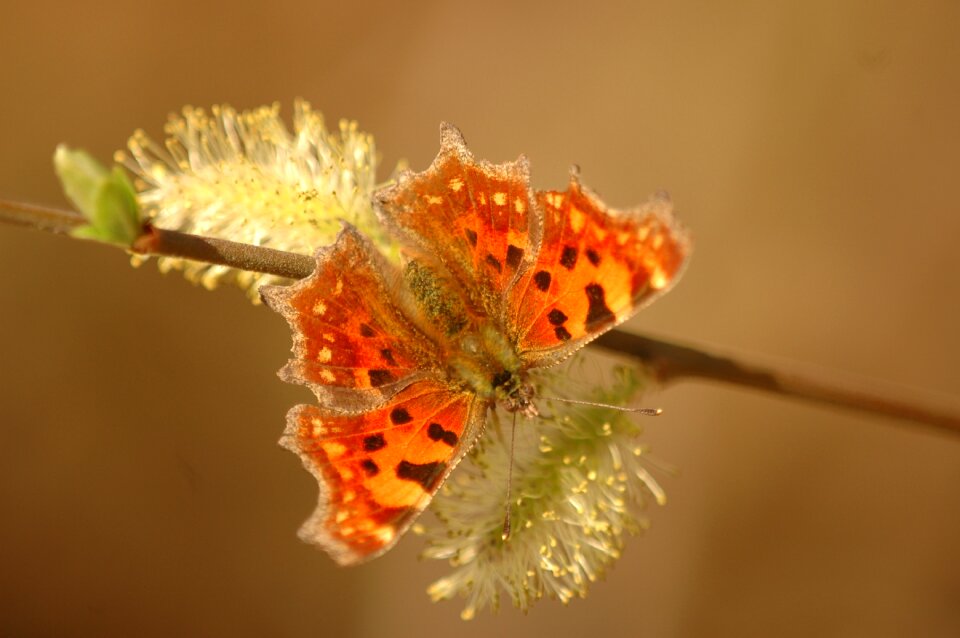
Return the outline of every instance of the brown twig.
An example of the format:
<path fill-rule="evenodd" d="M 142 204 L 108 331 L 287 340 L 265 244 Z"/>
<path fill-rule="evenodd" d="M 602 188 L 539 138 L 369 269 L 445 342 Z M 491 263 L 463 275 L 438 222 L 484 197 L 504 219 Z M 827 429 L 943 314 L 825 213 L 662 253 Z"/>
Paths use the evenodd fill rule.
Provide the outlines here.
<path fill-rule="evenodd" d="M 916 401 L 891 399 L 879 391 L 862 392 L 839 380 L 821 381 L 769 367 L 750 363 L 743 359 L 713 355 L 698 349 L 612 329 L 595 341 L 596 345 L 623 355 L 634 357 L 653 369 L 659 381 L 665 384 L 688 379 L 704 379 L 861 411 L 915 422 L 955 435 L 960 435 L 960 414 L 928 407 Z M 295 279 L 307 278 L 314 268 L 314 260 L 309 256 L 218 239 L 201 237 L 148 226 L 130 249 L 137 253 L 184 258 Z M 55 232 L 66 232 L 84 223 L 82 216 L 72 212 L 0 200 L 0 221 Z"/>
<path fill-rule="evenodd" d="M 131 246 L 132 251 L 139 254 L 171 256 L 222 265 L 241 270 L 271 274 L 293 279 L 303 279 L 313 272 L 316 261 L 310 256 L 214 238 L 208 238 L 147 226 L 144 233 Z"/>
<path fill-rule="evenodd" d="M 60 233 L 65 233 L 85 223 L 84 217 L 75 212 L 4 200 L 0 200 L 0 222 Z"/>
<path fill-rule="evenodd" d="M 736 358 L 707 353 L 701 349 L 667 342 L 617 330 L 612 330 L 592 342 L 598 346 L 619 353 L 636 357 L 652 368 L 658 381 L 666 385 L 680 380 L 702 379 L 734 385 L 809 401 L 833 405 L 915 422 L 960 436 L 960 415 L 926 406 L 915 401 L 894 399 L 877 390 L 866 392 L 855 389 L 837 379 L 833 379 L 829 382 L 819 381 L 807 376 L 748 362 L 741 355 Z"/>

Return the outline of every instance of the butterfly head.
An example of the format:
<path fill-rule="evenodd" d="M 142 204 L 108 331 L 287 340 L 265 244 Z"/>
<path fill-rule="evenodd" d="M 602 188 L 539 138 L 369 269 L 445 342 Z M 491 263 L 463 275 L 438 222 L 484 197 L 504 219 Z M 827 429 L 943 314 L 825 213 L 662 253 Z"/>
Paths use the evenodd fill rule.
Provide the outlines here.
<path fill-rule="evenodd" d="M 533 401 L 535 390 L 533 384 L 526 380 L 525 375 L 519 370 L 512 370 L 508 368 L 502 370 L 493 376 L 490 384 L 493 390 L 494 399 L 508 412 L 516 412 L 529 418 L 536 417 L 539 413 Z"/>
<path fill-rule="evenodd" d="M 517 375 L 512 378 L 513 383 L 508 389 L 504 388 L 499 403 L 509 412 L 513 412 L 518 413 L 528 418 L 532 418 L 538 416 L 539 412 L 533 400 L 535 393 L 534 386 Z"/>

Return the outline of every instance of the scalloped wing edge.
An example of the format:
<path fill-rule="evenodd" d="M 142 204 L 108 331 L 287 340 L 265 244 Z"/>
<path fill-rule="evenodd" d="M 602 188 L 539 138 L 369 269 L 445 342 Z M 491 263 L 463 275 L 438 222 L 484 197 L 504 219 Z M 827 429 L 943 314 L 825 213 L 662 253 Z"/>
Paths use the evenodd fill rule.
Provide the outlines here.
<path fill-rule="evenodd" d="M 428 167 L 421 171 L 405 169 L 398 173 L 394 182 L 375 191 L 373 195 L 375 213 L 382 224 L 417 250 L 431 254 L 430 246 L 425 244 L 418 235 L 401 227 L 395 220 L 384 212 L 382 205 L 395 197 L 398 192 L 408 188 L 409 181 L 437 173 L 448 158 L 454 157 L 465 165 L 471 165 L 498 178 L 513 174 L 516 170 L 524 182 L 530 214 L 528 224 L 531 249 L 526 251 L 518 268 L 505 292 L 509 292 L 521 277 L 535 262 L 540 250 L 543 234 L 544 216 L 535 199 L 536 194 L 531 185 L 531 172 L 530 161 L 526 154 L 520 154 L 515 160 L 497 163 L 477 158 L 469 149 L 461 130 L 451 123 L 444 121 L 440 123 L 440 149 Z"/>
<path fill-rule="evenodd" d="M 378 557 L 390 550 L 429 505 L 436 493 L 465 456 L 473 447 L 482 435 L 485 427 L 487 406 L 484 401 L 474 396 L 470 402 L 467 424 L 461 440 L 471 442 L 461 446 L 437 482 L 434 491 L 412 508 L 400 525 L 394 529 L 391 539 L 375 552 L 360 554 L 336 539 L 326 530 L 326 519 L 330 506 L 330 492 L 322 469 L 315 464 L 310 456 L 302 451 L 297 443 L 298 423 L 300 412 L 305 409 L 313 409 L 317 407 L 304 404 L 295 406 L 288 411 L 285 430 L 277 444 L 297 455 L 305 468 L 316 479 L 319 489 L 317 504 L 314 510 L 298 531 L 298 537 L 304 542 L 320 547 L 341 566 L 357 565 Z"/>
<path fill-rule="evenodd" d="M 582 181 L 580 174 L 580 167 L 576 164 L 572 164 L 569 173 L 570 177 L 566 191 L 577 189 L 595 205 L 597 210 L 614 219 L 634 219 L 638 221 L 652 215 L 670 231 L 682 253 L 682 259 L 676 271 L 664 286 L 631 306 L 629 311 L 617 316 L 607 329 L 588 336 L 570 344 L 562 344 L 553 349 L 537 351 L 527 351 L 521 354 L 530 361 L 530 368 L 549 367 L 562 363 L 576 352 L 610 330 L 633 318 L 639 311 L 648 306 L 672 289 L 681 278 L 689 264 L 693 246 L 692 239 L 688 230 L 675 216 L 672 199 L 666 190 L 657 191 L 644 202 L 636 206 L 622 209 L 611 207 L 591 188 Z M 538 195 L 551 191 L 539 190 L 534 194 Z"/>
<path fill-rule="evenodd" d="M 431 375 L 427 370 L 413 373 L 397 381 L 373 388 L 346 388 L 324 385 L 307 381 L 302 369 L 308 363 L 303 355 L 305 338 L 296 322 L 297 312 L 288 301 L 299 291 L 313 284 L 318 268 L 310 276 L 283 286 L 273 285 L 260 287 L 261 299 L 270 309 L 284 317 L 293 335 L 291 350 L 294 356 L 276 373 L 283 382 L 308 387 L 322 406 L 345 413 L 359 413 L 385 405 L 396 394 L 414 382 Z M 342 228 L 333 244 L 321 247 L 314 254 L 317 264 L 332 258 L 342 238 L 350 236 L 358 242 L 379 273 L 384 276 L 386 260 L 370 243 L 367 238 L 348 222 L 341 222 Z M 410 329 L 416 330 L 408 318 L 404 317 Z"/>

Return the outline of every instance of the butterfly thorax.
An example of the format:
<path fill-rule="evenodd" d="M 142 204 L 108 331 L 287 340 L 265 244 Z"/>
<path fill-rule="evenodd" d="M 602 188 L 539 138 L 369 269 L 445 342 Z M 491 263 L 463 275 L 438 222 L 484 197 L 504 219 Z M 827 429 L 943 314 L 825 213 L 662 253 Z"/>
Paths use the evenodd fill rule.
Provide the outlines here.
<path fill-rule="evenodd" d="M 508 412 L 519 412 L 529 417 L 536 416 L 537 410 L 532 402 L 533 386 L 527 381 L 520 357 L 502 331 L 491 323 L 484 323 L 472 331 L 467 331 L 455 342 L 459 348 L 450 357 L 450 376 L 466 386 L 480 397 L 501 404 Z"/>

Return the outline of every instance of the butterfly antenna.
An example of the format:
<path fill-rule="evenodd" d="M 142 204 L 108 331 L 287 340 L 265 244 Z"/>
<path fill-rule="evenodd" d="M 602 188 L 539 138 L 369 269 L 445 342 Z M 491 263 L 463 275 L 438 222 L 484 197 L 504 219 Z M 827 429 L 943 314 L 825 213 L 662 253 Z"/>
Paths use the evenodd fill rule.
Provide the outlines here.
<path fill-rule="evenodd" d="M 512 505 L 511 501 L 512 495 L 512 479 L 515 451 L 515 440 L 517 413 L 513 412 L 510 447 L 510 456 L 508 468 L 508 477 L 506 497 L 506 505 L 503 529 L 501 537 L 505 541 L 509 540 L 511 533 L 511 513 Z"/>
<path fill-rule="evenodd" d="M 554 397 L 541 397 L 547 400 L 557 401 L 560 402 L 598 407 L 625 412 L 635 413 L 646 416 L 658 416 L 662 414 L 663 410 L 659 408 L 636 408 L 620 406 L 597 402 L 570 399 Z"/>

